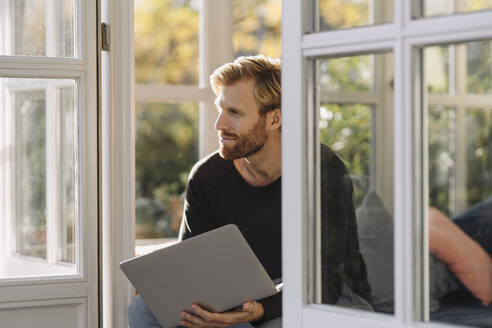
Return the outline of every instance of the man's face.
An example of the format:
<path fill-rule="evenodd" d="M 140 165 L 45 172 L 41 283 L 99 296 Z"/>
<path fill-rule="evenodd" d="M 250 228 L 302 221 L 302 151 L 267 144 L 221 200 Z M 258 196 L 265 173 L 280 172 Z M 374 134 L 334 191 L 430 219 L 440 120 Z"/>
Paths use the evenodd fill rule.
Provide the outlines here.
<path fill-rule="evenodd" d="M 218 117 L 215 124 L 215 128 L 218 132 L 220 145 L 220 154 L 224 159 L 231 160 L 250 156 L 258 152 L 264 145 L 268 138 L 266 130 L 266 119 L 265 115 L 261 115 L 253 94 L 255 79 L 245 79 L 223 87 L 216 100 L 218 112 Z"/>

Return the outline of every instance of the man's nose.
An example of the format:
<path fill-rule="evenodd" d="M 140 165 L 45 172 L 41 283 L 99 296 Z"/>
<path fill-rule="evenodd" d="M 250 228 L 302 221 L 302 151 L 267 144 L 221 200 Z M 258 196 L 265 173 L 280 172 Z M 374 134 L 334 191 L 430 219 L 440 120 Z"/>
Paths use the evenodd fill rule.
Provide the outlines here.
<path fill-rule="evenodd" d="M 215 122 L 215 123 L 214 127 L 216 131 L 217 131 L 221 130 L 226 129 L 226 120 L 222 111 L 221 113 L 219 113 Z"/>

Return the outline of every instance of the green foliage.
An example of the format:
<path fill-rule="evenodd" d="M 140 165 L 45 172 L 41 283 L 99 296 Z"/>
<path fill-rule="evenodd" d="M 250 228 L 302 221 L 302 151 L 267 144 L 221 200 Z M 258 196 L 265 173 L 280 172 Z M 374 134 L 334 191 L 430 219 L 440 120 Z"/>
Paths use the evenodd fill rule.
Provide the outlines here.
<path fill-rule="evenodd" d="M 469 109 L 467 112 L 466 122 L 467 126 L 467 151 L 466 155 L 467 171 L 467 205 L 470 206 L 484 200 L 492 195 L 492 108 L 484 109 Z"/>
<path fill-rule="evenodd" d="M 442 106 L 434 106 L 429 109 L 429 117 L 428 121 L 429 127 L 429 194 L 429 205 L 433 206 L 439 209 L 449 216 L 452 216 L 454 207 L 452 203 L 451 193 L 453 185 L 451 180 L 455 175 L 455 168 L 456 164 L 455 159 L 456 155 L 455 150 L 455 135 L 454 131 L 455 123 L 455 109 Z"/>
<path fill-rule="evenodd" d="M 325 60 L 321 60 L 319 64 L 320 70 L 320 86 L 322 90 L 335 91 L 356 91 L 367 92 L 373 90 L 373 75 L 371 69 L 373 65 L 374 55 L 362 55 L 360 56 L 356 56 L 336 58 Z"/>
<path fill-rule="evenodd" d="M 361 204 L 369 183 L 370 170 L 371 134 L 371 107 L 366 105 L 359 104 L 351 105 L 329 104 L 323 104 L 320 109 L 320 141 L 334 150 L 344 161 L 351 175 L 355 186 L 354 193 L 354 204 L 356 207 Z"/>
<path fill-rule="evenodd" d="M 467 52 L 467 90 L 469 93 L 482 94 L 492 94 L 492 42 L 488 41 L 482 42 L 472 42 L 466 44 Z"/>
<path fill-rule="evenodd" d="M 143 230 L 141 237 L 150 238 L 175 236 L 177 232 L 175 221 L 180 219 L 179 213 L 175 213 L 170 209 L 185 190 L 188 174 L 191 168 L 198 158 L 198 106 L 193 103 L 171 104 L 154 104 L 137 105 L 136 144 L 136 220 Z"/>

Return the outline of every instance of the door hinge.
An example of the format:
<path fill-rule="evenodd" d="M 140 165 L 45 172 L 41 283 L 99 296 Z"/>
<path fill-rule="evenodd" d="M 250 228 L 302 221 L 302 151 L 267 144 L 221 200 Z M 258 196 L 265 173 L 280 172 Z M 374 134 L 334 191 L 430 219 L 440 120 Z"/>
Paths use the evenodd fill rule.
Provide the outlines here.
<path fill-rule="evenodd" d="M 110 29 L 108 24 L 106 23 L 102 23 L 101 26 L 101 32 L 102 50 L 105 51 L 109 51 L 110 49 Z"/>

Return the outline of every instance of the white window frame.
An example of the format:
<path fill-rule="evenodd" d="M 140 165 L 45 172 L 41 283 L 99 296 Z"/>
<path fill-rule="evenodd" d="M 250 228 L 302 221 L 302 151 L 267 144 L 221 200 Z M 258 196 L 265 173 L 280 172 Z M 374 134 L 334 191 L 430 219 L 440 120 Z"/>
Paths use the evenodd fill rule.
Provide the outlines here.
<path fill-rule="evenodd" d="M 59 124 L 60 117 L 57 116 L 59 107 L 58 91 L 65 87 L 73 87 L 75 100 L 80 96 L 77 92 L 80 78 L 76 78 L 73 85 L 65 80 L 51 80 L 47 79 L 29 83 L 12 80 L 3 84 L 6 91 L 11 94 L 32 91 L 41 91 L 45 93 L 46 111 L 46 194 L 47 213 L 46 217 L 47 239 L 46 248 L 47 256 L 46 261 L 39 259 L 17 254 L 16 241 L 18 237 L 18 232 L 16 226 L 17 215 L 15 209 L 8 210 L 12 204 L 16 204 L 16 194 L 20 191 L 16 189 L 15 181 L 5 180 L 5 188 L 10 188 L 5 193 L 7 199 L 5 211 L 10 212 L 3 217 L 11 219 L 5 222 L 6 227 L 5 242 L 8 246 L 4 253 L 8 257 L 14 257 L 27 265 L 30 261 L 34 264 L 30 272 L 36 272 L 37 262 L 45 262 L 63 269 L 66 265 L 62 262 L 62 253 L 66 250 L 63 236 L 67 233 L 62 230 L 66 225 L 60 218 L 61 206 L 61 195 L 59 179 L 60 165 L 57 155 L 61 152 L 60 145 Z M 6 119 L 3 124 L 10 124 L 9 133 L 15 135 L 15 127 L 13 123 L 14 114 L 11 110 L 13 105 L 5 103 Z M 14 155 L 9 160 L 13 168 L 12 177 L 17 166 Z M 75 231 L 79 231 L 78 222 L 74 222 L 76 226 Z M 74 243 L 78 243 L 78 236 L 74 236 L 76 239 Z M 77 253 L 74 259 L 80 258 Z M 74 114 L 79 113 L 76 108 Z M 63 252 L 58 252 L 59 248 Z M 79 267 L 74 268 L 79 271 Z"/>
<path fill-rule="evenodd" d="M 313 1 L 284 1 L 282 12 L 283 50 L 282 98 L 283 108 L 283 148 L 289 150 L 282 153 L 283 171 L 282 193 L 283 233 L 283 276 L 285 283 L 283 298 L 283 328 L 332 326 L 357 327 L 408 327 L 412 326 L 441 327 L 446 325 L 435 323 L 424 323 L 428 318 L 428 274 L 425 269 L 428 247 L 424 237 L 427 228 L 424 193 L 426 183 L 422 168 L 425 158 L 425 134 L 420 125 L 421 99 L 417 99 L 420 86 L 419 65 L 420 47 L 444 43 L 453 43 L 492 38 L 492 11 L 485 11 L 413 20 L 411 1 L 394 1 L 394 19 L 391 23 L 346 30 L 312 33 L 313 19 Z M 313 264 L 312 247 L 313 243 L 311 210 L 309 204 L 311 159 L 308 155 L 312 148 L 310 108 L 310 86 L 312 82 L 309 60 L 320 56 L 351 55 L 362 53 L 371 53 L 390 50 L 394 55 L 394 113 L 393 124 L 394 142 L 393 146 L 394 174 L 394 215 L 395 315 L 388 315 L 351 310 L 328 305 L 312 304 L 313 297 L 309 289 Z"/>
<path fill-rule="evenodd" d="M 78 274 L 72 275 L 33 277 L 23 277 L 4 279 L 0 280 L 0 317 L 14 308 L 20 316 L 51 307 L 56 308 L 60 305 L 73 305 L 77 312 L 75 325 L 83 327 L 97 327 L 99 322 L 98 305 L 98 241 L 97 226 L 98 222 L 97 155 L 97 97 L 96 52 L 97 44 L 93 41 L 96 30 L 96 3 L 92 1 L 82 1 L 77 2 L 77 24 L 73 26 L 76 32 L 75 43 L 78 50 L 73 58 L 0 55 L 0 78 L 75 79 L 78 83 L 77 92 L 78 135 L 79 141 L 78 155 L 79 161 L 79 219 L 81 223 L 76 238 L 80 241 L 78 254 L 80 263 Z M 13 131 L 2 126 L 0 137 L 0 150 L 3 154 L 1 163 L 3 172 L 3 165 L 12 159 L 12 150 L 11 139 L 2 131 Z M 5 205 L 0 214 L 12 215 L 12 196 L 6 191 L 7 197 L 0 201 Z M 5 51 L 11 45 L 10 29 L 2 29 L 5 44 L 0 45 Z M 3 182 L 12 180 L 9 176 L 13 172 L 11 165 L 7 163 L 7 169 L 0 176 Z M 10 124 L 12 115 L 2 111 L 2 124 Z M 11 24 L 6 11 L 2 11 L 0 24 Z M 9 223 L 2 232 L 2 237 L 9 233 Z M 6 105 L 7 99 L 0 97 L 2 107 Z M 8 326 L 14 326 L 15 323 L 1 321 Z M 37 323 L 41 328 L 44 321 L 40 319 Z M 47 31 L 51 30 L 47 25 Z"/>

